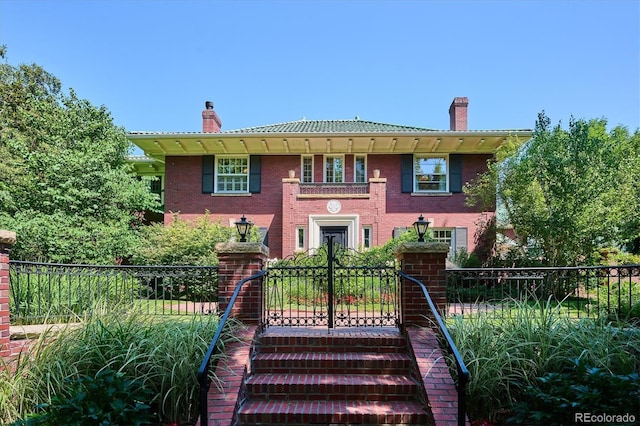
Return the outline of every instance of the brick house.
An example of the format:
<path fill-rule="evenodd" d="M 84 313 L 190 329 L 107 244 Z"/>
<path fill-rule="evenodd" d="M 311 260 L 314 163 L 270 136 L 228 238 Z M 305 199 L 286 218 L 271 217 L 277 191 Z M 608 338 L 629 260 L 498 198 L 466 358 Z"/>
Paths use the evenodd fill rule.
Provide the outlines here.
<path fill-rule="evenodd" d="M 452 251 L 465 248 L 470 252 L 476 248 L 474 237 L 480 220 L 495 212 L 482 212 L 465 205 L 464 185 L 486 169 L 486 162 L 510 134 L 528 140 L 532 130 L 494 130 L 472 131 L 467 129 L 468 98 L 456 96 L 449 109 L 451 130 L 439 130 L 366 121 L 357 118 L 350 120 L 301 120 L 270 125 L 223 131 L 221 122 L 210 101 L 202 113 L 202 133 L 130 132 L 128 138 L 144 151 L 146 158 L 135 162 L 138 173 L 162 177 L 156 190 L 162 192 L 166 224 L 177 211 L 183 219 L 193 219 L 209 211 L 212 218 L 231 224 L 244 215 L 261 229 L 272 257 L 281 257 L 319 246 L 327 235 L 334 235 L 337 241 L 351 248 L 365 248 L 381 245 L 415 221 L 420 214 L 430 221 L 435 239 L 450 244 Z"/>

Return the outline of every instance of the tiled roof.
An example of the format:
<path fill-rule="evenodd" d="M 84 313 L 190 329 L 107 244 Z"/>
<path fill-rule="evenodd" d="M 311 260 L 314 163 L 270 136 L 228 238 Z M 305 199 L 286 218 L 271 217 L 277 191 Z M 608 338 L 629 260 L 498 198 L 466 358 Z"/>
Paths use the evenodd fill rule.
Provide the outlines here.
<path fill-rule="evenodd" d="M 419 132 L 430 131 L 431 129 L 367 121 L 356 119 L 347 120 L 310 120 L 304 119 L 276 124 L 225 131 L 221 133 L 228 133 L 232 134 L 237 133 L 368 133 Z"/>
<path fill-rule="evenodd" d="M 299 134 L 312 133 L 324 134 L 335 133 L 355 134 L 378 133 L 422 133 L 427 132 L 450 133 L 456 133 L 455 131 L 408 126 L 362 120 L 356 117 L 355 119 L 341 120 L 312 120 L 304 119 L 276 124 L 221 131 L 215 135 L 272 134 L 301 133 Z M 127 133 L 132 136 L 148 136 L 203 135 L 199 132 L 177 132 L 155 131 L 131 131 Z M 531 132 L 531 129 L 517 129 L 499 130 L 466 130 L 461 132 L 483 133 L 508 132 Z"/>

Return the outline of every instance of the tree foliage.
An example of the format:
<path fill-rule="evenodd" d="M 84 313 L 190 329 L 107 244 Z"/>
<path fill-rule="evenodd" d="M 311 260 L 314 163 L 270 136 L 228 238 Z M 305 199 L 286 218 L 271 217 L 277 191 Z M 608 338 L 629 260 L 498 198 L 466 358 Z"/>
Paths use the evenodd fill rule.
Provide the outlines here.
<path fill-rule="evenodd" d="M 471 203 L 483 203 L 496 193 L 500 204 L 505 210 L 508 222 L 513 226 L 522 247 L 537 248 L 544 263 L 552 265 L 571 265 L 585 263 L 596 248 L 609 244 L 626 244 L 640 236 L 640 131 L 631 134 L 626 128 L 619 126 L 608 132 L 606 119 L 580 120 L 571 119 L 568 130 L 558 125 L 552 126 L 549 118 L 542 112 L 538 118 L 532 139 L 519 148 L 516 144 L 507 144 L 498 154 L 498 161 L 490 162 L 488 171 L 465 188 Z"/>
<path fill-rule="evenodd" d="M 135 242 L 135 228 L 142 222 L 138 212 L 157 208 L 156 196 L 149 192 L 146 184 L 135 177 L 125 159 L 131 147 L 124 130 L 114 125 L 110 114 L 104 106 L 96 107 L 77 97 L 73 90 L 65 93 L 59 80 L 36 64 L 15 66 L 3 62 L 0 66 L 0 228 L 17 231 L 18 240 L 12 251 L 12 258 L 17 259 L 65 262 L 83 262 L 110 263 L 129 255 Z"/>

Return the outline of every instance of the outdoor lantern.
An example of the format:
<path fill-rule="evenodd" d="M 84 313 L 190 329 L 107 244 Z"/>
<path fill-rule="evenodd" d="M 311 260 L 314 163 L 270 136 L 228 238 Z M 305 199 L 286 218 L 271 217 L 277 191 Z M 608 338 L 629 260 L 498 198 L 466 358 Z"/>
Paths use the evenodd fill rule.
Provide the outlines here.
<path fill-rule="evenodd" d="M 429 221 L 425 221 L 423 215 L 421 214 L 416 222 L 413 223 L 415 229 L 418 236 L 418 242 L 424 242 L 424 237 L 427 231 L 427 229 L 430 223 Z"/>
<path fill-rule="evenodd" d="M 249 230 L 253 224 L 251 222 L 247 221 L 244 215 L 243 215 L 239 221 L 235 222 L 236 227 L 238 232 L 240 236 L 240 242 L 247 242 L 246 237 L 249 231 Z"/>

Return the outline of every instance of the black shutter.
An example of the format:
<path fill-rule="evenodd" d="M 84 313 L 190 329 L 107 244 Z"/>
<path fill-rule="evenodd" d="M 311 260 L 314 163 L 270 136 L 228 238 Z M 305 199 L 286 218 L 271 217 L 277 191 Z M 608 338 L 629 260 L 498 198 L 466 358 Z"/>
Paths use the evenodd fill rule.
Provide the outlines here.
<path fill-rule="evenodd" d="M 202 193 L 214 193 L 214 172 L 215 164 L 214 155 L 202 156 Z"/>
<path fill-rule="evenodd" d="M 413 172 L 413 154 L 401 154 L 401 193 L 409 193 L 413 192 L 414 185 L 413 184 L 414 173 Z"/>
<path fill-rule="evenodd" d="M 259 227 L 259 232 L 262 239 L 262 244 L 267 247 L 269 246 L 268 244 L 269 228 L 267 227 Z"/>
<path fill-rule="evenodd" d="M 462 179 L 462 155 L 458 154 L 451 154 L 449 157 L 449 176 L 450 180 L 449 185 L 449 191 L 452 193 L 461 193 L 463 184 Z"/>
<path fill-rule="evenodd" d="M 249 193 L 261 193 L 261 156 L 257 155 L 251 155 L 250 158 L 249 188 Z"/>

